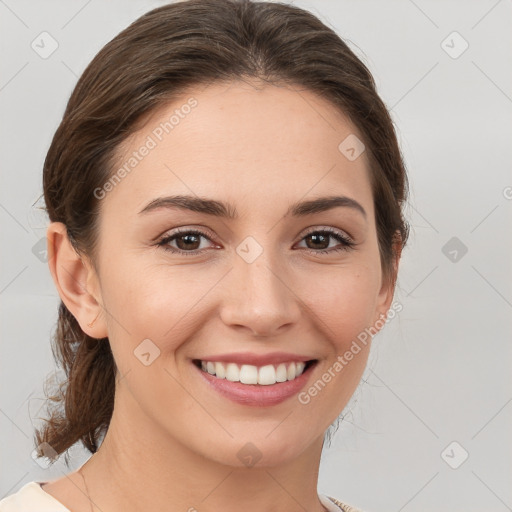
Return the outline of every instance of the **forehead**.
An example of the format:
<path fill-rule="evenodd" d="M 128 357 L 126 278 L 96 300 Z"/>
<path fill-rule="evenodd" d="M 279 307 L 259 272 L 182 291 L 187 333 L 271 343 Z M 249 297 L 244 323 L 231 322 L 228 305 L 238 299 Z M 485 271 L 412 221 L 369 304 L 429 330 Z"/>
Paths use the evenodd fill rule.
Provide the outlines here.
<path fill-rule="evenodd" d="M 117 149 L 114 172 L 124 168 L 123 176 L 108 194 L 106 203 L 113 205 L 118 201 L 129 201 L 138 212 L 149 200 L 165 192 L 215 196 L 236 200 L 259 197 L 261 207 L 265 200 L 284 200 L 288 192 L 293 202 L 299 197 L 324 193 L 339 185 L 345 194 L 358 195 L 363 201 L 371 196 L 370 185 L 365 151 L 355 160 L 348 159 L 339 147 L 349 137 L 362 138 L 361 134 L 345 115 L 330 102 L 299 86 L 256 84 L 238 82 L 218 83 L 192 88 L 146 117 L 141 127 Z"/>

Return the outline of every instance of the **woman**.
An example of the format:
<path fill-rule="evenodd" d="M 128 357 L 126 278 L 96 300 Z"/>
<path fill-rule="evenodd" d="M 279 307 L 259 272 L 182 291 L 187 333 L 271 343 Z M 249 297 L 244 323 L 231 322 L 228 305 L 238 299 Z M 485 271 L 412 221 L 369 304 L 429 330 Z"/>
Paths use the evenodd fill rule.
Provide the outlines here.
<path fill-rule="evenodd" d="M 55 343 L 68 380 L 47 423 L 35 435 L 39 455 L 54 459 L 80 440 L 93 455 L 79 470 L 50 482 L 31 482 L 0 503 L 0 511 L 39 510 L 126 512 L 144 510 L 349 511 L 355 508 L 317 492 L 318 472 L 325 432 L 342 411 L 357 387 L 366 364 L 372 336 L 383 326 L 392 302 L 400 255 L 408 233 L 402 210 L 407 188 L 406 173 L 391 120 L 366 67 L 333 31 L 302 8 L 271 2 L 192 0 L 159 7 L 141 17 L 107 44 L 92 61 L 75 87 L 44 164 L 44 196 L 51 223 L 47 232 L 50 270 L 61 299 Z"/>

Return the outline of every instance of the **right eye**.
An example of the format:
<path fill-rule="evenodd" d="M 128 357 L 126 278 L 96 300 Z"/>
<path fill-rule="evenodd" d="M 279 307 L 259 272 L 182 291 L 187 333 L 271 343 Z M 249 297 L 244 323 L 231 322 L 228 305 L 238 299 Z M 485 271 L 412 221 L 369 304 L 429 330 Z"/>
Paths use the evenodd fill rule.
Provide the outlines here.
<path fill-rule="evenodd" d="M 204 252 L 204 248 L 200 250 L 201 242 L 201 237 L 211 241 L 210 237 L 205 233 L 199 230 L 185 229 L 181 229 L 163 237 L 156 245 L 163 247 L 166 250 L 171 252 L 188 256 L 196 255 Z M 177 247 L 174 247 L 169 244 L 176 242 Z"/>

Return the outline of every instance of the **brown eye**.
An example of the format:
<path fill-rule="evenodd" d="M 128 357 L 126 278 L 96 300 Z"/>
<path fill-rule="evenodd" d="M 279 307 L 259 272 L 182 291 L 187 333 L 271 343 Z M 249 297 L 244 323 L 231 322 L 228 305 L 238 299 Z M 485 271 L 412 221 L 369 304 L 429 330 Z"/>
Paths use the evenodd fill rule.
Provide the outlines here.
<path fill-rule="evenodd" d="M 195 250 L 199 248 L 201 235 L 193 234 L 181 234 L 174 237 L 177 245 L 180 250 Z"/>
<path fill-rule="evenodd" d="M 306 247 L 309 252 L 318 253 L 328 253 L 348 250 L 356 245 L 352 240 L 342 233 L 336 230 L 326 229 L 312 231 L 304 236 L 302 240 L 306 241 Z M 333 238 L 338 241 L 341 246 L 328 248 Z"/>
<path fill-rule="evenodd" d="M 327 234 L 317 233 L 313 233 L 304 238 L 307 240 L 309 239 L 312 243 L 308 248 L 315 249 L 324 249 L 328 248 L 331 235 Z"/>
<path fill-rule="evenodd" d="M 186 255 L 196 255 L 202 252 L 201 243 L 202 238 L 211 241 L 210 237 L 201 231 L 195 230 L 181 230 L 160 240 L 157 245 L 171 252 Z M 175 247 L 170 244 L 174 242 L 176 245 Z"/>

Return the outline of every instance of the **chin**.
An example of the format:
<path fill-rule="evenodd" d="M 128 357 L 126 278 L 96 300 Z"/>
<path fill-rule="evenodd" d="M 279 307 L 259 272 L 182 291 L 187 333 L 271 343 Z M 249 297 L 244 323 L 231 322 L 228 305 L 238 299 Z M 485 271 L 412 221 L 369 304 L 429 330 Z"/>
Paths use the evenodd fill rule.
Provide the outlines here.
<path fill-rule="evenodd" d="M 228 440 L 224 443 L 212 442 L 202 454 L 204 457 L 224 465 L 239 468 L 270 468 L 285 465 L 300 457 L 302 453 L 312 445 L 310 436 L 291 436 L 286 432 L 279 434 L 275 431 L 264 429 L 259 434 L 238 436 Z"/>

